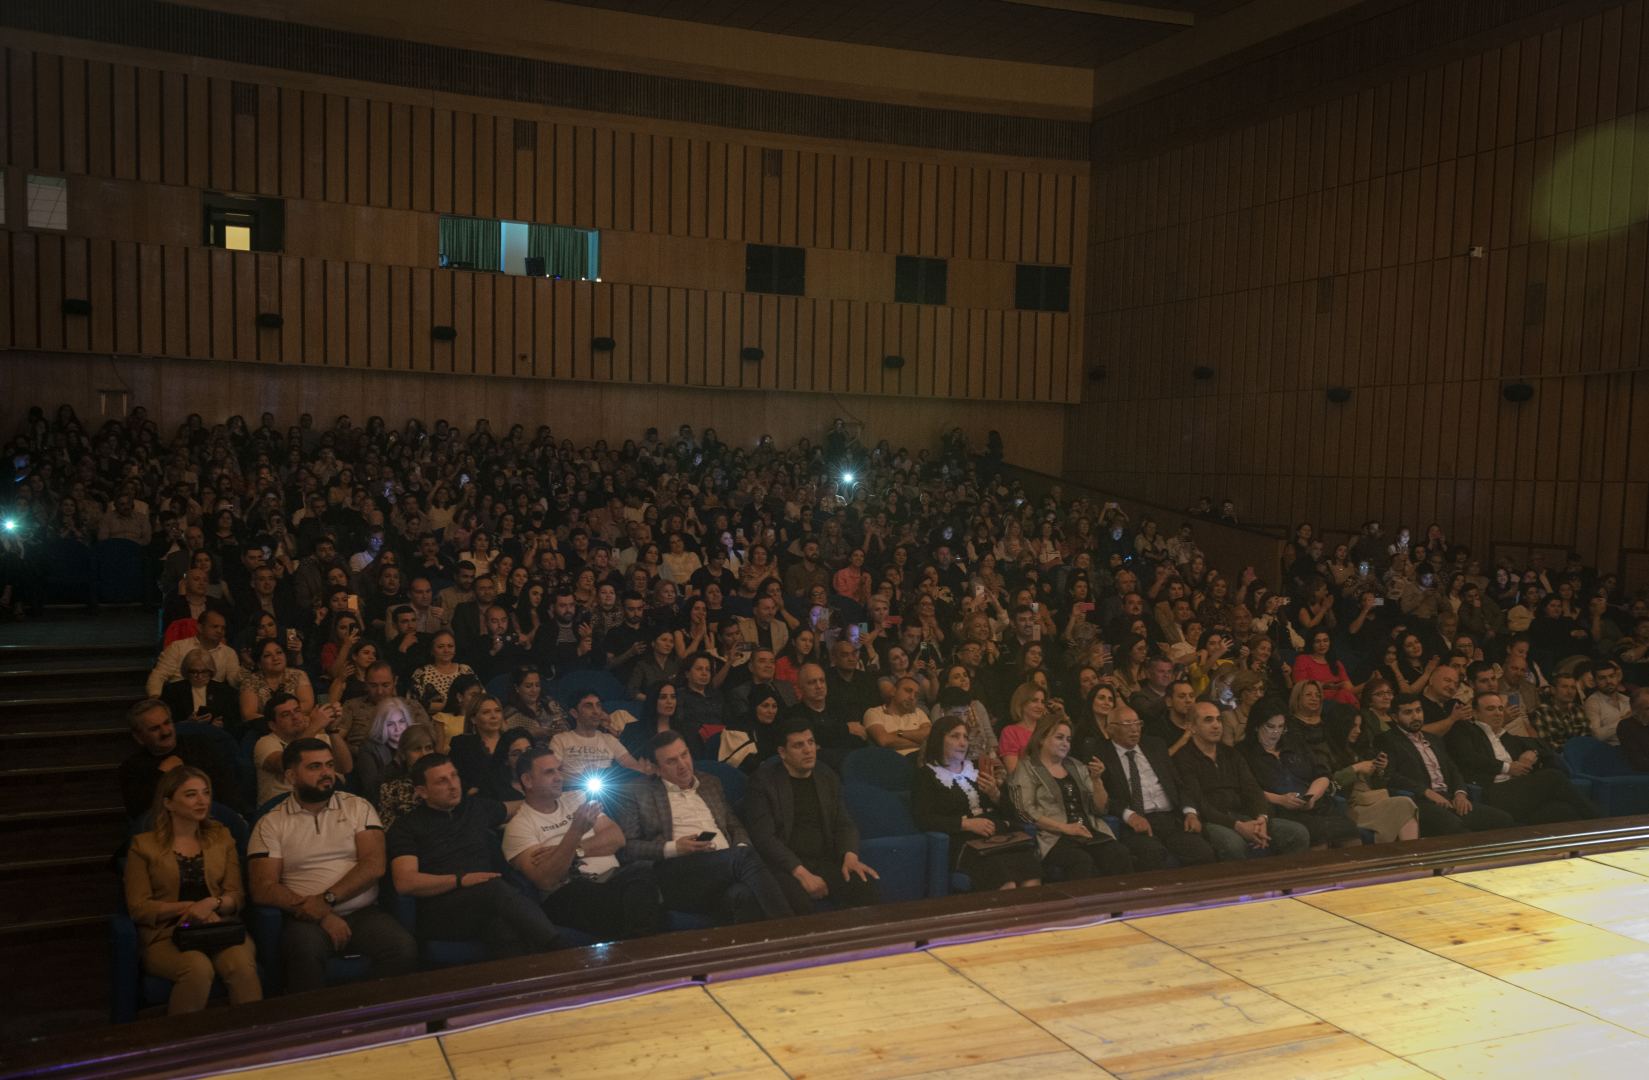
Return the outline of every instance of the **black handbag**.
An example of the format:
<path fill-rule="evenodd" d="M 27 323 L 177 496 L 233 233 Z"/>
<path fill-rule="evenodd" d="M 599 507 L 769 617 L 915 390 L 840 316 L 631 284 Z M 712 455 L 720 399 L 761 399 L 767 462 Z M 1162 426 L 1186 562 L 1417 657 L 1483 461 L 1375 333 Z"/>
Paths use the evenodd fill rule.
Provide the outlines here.
<path fill-rule="evenodd" d="M 244 943 L 246 936 L 246 926 L 237 918 L 225 917 L 214 923 L 197 923 L 181 922 L 173 929 L 172 942 L 179 951 L 196 951 L 212 953 Z"/>

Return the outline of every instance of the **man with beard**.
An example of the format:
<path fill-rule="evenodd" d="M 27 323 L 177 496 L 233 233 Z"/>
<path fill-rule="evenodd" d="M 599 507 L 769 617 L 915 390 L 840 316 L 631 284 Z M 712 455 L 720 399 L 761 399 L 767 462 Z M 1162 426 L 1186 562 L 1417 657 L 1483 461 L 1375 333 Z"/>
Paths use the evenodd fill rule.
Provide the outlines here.
<path fill-rule="evenodd" d="M 324 986 L 326 961 L 332 955 L 359 954 L 370 960 L 372 977 L 411 972 L 417 959 L 416 943 L 398 921 L 376 905 L 378 884 L 386 869 L 385 835 L 378 814 L 367 800 L 339 790 L 331 746 L 316 738 L 301 738 L 286 746 L 282 758 L 291 794 L 259 819 L 248 848 L 251 896 L 256 903 L 277 907 L 286 914 L 281 939 L 286 991 L 301 991 Z"/>

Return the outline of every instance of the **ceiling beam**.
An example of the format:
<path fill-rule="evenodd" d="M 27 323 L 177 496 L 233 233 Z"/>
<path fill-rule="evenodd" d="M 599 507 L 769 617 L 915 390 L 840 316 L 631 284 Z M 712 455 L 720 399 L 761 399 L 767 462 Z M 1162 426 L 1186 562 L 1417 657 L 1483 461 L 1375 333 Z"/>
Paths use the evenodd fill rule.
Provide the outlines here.
<path fill-rule="evenodd" d="M 1132 3 L 1114 2 L 1110 0 L 1002 0 L 1004 2 L 1089 15 L 1190 27 L 1196 25 L 1193 13 Z"/>

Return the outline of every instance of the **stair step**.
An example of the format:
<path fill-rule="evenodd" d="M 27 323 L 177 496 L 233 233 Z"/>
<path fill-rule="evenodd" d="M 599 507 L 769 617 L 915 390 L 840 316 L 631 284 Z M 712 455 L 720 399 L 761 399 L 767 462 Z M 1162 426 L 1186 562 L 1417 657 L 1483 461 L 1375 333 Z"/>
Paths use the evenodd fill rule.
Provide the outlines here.
<path fill-rule="evenodd" d="M 108 858 L 127 838 L 127 822 L 124 808 L 115 801 L 108 805 L 76 810 L 53 808 L 0 816 L 0 865 L 29 862 L 43 858 Z"/>
<path fill-rule="evenodd" d="M 113 769 L 134 749 L 130 737 L 117 734 L 113 736 L 86 737 L 66 739 L 49 737 L 32 741 L 12 739 L 2 744 L 5 763 L 0 775 L 10 774 L 16 770 L 75 769 L 106 767 Z"/>
<path fill-rule="evenodd" d="M 104 917 L 119 910 L 121 886 L 119 881 L 106 862 L 100 865 L 48 866 L 11 870 L 0 876 L 0 926 L 10 930 L 22 925 L 76 918 Z"/>
<path fill-rule="evenodd" d="M 55 766 L 0 768 L 0 816 L 51 808 L 59 812 L 102 807 L 119 803 L 118 763 L 110 763 L 67 767 Z"/>

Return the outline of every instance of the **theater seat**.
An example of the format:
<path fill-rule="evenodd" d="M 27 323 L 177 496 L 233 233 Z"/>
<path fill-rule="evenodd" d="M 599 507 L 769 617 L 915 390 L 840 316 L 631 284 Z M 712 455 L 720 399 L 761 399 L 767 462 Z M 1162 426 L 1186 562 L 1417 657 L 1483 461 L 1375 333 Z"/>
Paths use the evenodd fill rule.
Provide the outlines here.
<path fill-rule="evenodd" d="M 694 764 L 696 772 L 715 777 L 720 784 L 730 809 L 737 815 L 741 815 L 748 784 L 746 776 L 736 768 L 716 761 L 696 760 Z"/>
<path fill-rule="evenodd" d="M 628 697 L 625 686 L 614 676 L 604 670 L 578 669 L 563 674 L 551 681 L 548 689 L 558 702 L 569 709 L 573 700 L 590 692 L 596 693 L 604 700 Z"/>
<path fill-rule="evenodd" d="M 877 746 L 868 746 L 848 752 L 842 764 L 842 778 L 845 783 L 860 783 L 876 787 L 886 791 L 908 795 L 912 788 L 914 772 L 914 755 L 904 755 L 894 750 Z"/>
<path fill-rule="evenodd" d="M 145 576 L 143 571 L 144 549 L 135 541 L 123 539 L 111 539 L 98 542 L 94 550 L 97 578 L 97 594 L 99 602 L 109 604 L 135 603 L 142 600 L 145 594 Z"/>
<path fill-rule="evenodd" d="M 263 973 L 265 996 L 274 996 L 284 991 L 284 957 L 280 946 L 284 923 L 284 915 L 278 908 L 262 905 L 252 905 L 247 911 L 245 920 L 256 950 L 260 969 Z M 371 973 L 371 963 L 364 957 L 335 956 L 328 959 L 325 966 L 326 982 L 328 986 L 366 979 Z"/>
<path fill-rule="evenodd" d="M 424 965 L 432 967 L 448 967 L 483 962 L 493 958 L 485 943 L 480 940 L 421 938 L 418 934 L 417 903 L 415 899 L 397 894 L 392 894 L 380 900 L 418 941 L 420 957 Z M 568 948 L 595 944 L 597 939 L 580 931 L 557 924 L 557 930 Z"/>
<path fill-rule="evenodd" d="M 1585 782 L 1589 786 L 1591 799 L 1599 804 L 1609 817 L 1649 812 L 1649 776 L 1632 770 L 1617 747 L 1612 747 L 1591 736 L 1577 736 L 1566 741 L 1561 752 L 1563 760 L 1576 780 Z"/>
<path fill-rule="evenodd" d="M 896 794 L 867 784 L 843 783 L 844 799 L 861 835 L 860 858 L 880 875 L 879 885 L 884 901 L 900 901 L 947 895 L 950 889 L 950 874 L 947 864 L 948 844 L 935 845 L 933 835 L 919 830 L 905 805 Z"/>

